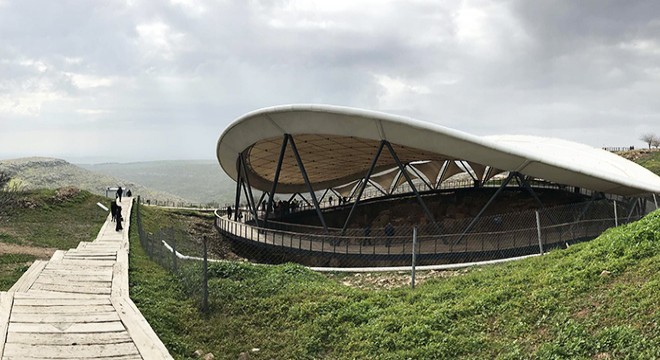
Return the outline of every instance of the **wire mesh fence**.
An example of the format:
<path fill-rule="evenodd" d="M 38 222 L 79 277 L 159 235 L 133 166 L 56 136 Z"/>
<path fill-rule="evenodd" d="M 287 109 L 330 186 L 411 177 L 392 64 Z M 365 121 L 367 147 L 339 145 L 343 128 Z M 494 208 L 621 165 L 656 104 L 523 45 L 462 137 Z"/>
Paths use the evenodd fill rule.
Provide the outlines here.
<path fill-rule="evenodd" d="M 248 213 L 238 221 L 230 219 L 225 211 L 215 210 L 214 226 L 221 235 L 220 240 L 203 237 L 191 240 L 186 231 L 172 227 L 160 228 L 153 232 L 144 231 L 141 204 L 137 202 L 136 217 L 140 243 L 149 258 L 178 276 L 189 295 L 198 299 L 203 309 L 208 302 L 208 272 L 218 272 L 214 268 L 221 260 L 211 259 L 218 241 L 229 243 L 234 253 L 252 262 L 265 263 L 295 262 L 314 267 L 376 267 L 411 266 L 414 253 L 417 265 L 460 263 L 513 257 L 536 254 L 595 238 L 608 228 L 637 220 L 657 207 L 652 198 L 642 198 L 625 202 L 604 199 L 547 208 L 468 218 L 447 218 L 435 223 L 405 224 L 387 224 L 383 226 L 341 229 L 281 222 L 274 219 L 255 218 Z M 413 231 L 416 231 L 416 243 L 413 245 Z"/>
<path fill-rule="evenodd" d="M 581 203 L 472 218 L 446 218 L 435 223 L 399 224 L 388 223 L 380 227 L 368 226 L 344 229 L 283 222 L 272 219 L 268 221 L 248 213 L 240 221 L 231 220 L 224 211 L 216 211 L 216 226 L 219 232 L 236 244 L 248 258 L 260 262 L 279 262 L 289 260 L 313 266 L 341 266 L 345 267 L 401 265 L 409 265 L 411 252 L 413 227 L 417 229 L 418 239 L 416 251 L 420 264 L 433 264 L 461 262 L 528 255 L 594 238 L 608 228 L 636 220 L 656 207 L 653 203 L 640 200 L 625 202 L 600 199 Z"/>

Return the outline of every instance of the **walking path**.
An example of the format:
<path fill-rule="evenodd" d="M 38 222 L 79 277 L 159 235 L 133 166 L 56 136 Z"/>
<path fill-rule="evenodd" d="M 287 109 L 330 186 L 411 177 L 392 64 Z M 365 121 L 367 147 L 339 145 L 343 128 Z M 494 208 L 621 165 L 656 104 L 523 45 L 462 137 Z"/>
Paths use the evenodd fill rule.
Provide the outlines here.
<path fill-rule="evenodd" d="M 49 261 L 36 261 L 8 292 L 0 292 L 0 360 L 20 359 L 24 360 L 47 359 L 172 359 L 167 350 L 129 297 L 128 272 L 128 237 L 132 199 L 124 198 L 122 202 L 122 214 L 125 220 L 123 231 L 115 232 L 115 223 L 108 217 L 94 242 L 81 242 L 76 249 L 56 252 Z"/>

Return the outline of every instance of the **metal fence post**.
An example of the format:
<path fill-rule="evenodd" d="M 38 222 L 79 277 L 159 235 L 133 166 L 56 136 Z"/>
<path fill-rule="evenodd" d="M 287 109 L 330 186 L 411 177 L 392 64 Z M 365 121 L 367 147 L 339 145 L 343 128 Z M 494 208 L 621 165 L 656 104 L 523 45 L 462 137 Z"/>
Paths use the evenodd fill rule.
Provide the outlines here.
<path fill-rule="evenodd" d="M 540 254 L 542 255 L 544 254 L 542 240 L 541 233 L 540 218 L 538 210 L 535 211 L 536 216 L 537 232 L 539 244 Z"/>
<path fill-rule="evenodd" d="M 416 253 L 417 235 L 417 231 L 416 227 L 413 227 L 412 251 L 412 256 L 411 277 L 411 288 L 414 289 L 415 287 L 415 281 L 416 259 Z"/>
<path fill-rule="evenodd" d="M 618 227 L 618 222 L 617 205 L 617 201 L 615 200 L 613 201 L 614 209 L 614 214 L 615 222 L 615 226 Z"/>

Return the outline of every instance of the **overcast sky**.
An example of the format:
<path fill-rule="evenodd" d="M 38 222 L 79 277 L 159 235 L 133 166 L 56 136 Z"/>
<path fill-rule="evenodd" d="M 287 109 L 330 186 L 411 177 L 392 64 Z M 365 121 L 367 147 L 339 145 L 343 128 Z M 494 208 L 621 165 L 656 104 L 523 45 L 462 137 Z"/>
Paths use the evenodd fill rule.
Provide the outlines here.
<path fill-rule="evenodd" d="M 356 107 L 408 116 L 480 135 L 525 134 L 557 137 L 597 146 L 645 146 L 638 138 L 645 132 L 660 134 L 660 1 L 438 1 L 332 0 L 268 1 L 180 0 L 158 1 L 94 1 L 0 0 L 0 159 L 33 156 L 59 157 L 74 162 L 134 161 L 176 159 L 213 159 L 218 136 L 231 121 L 247 112 L 263 107 L 292 103 L 321 103 Z"/>

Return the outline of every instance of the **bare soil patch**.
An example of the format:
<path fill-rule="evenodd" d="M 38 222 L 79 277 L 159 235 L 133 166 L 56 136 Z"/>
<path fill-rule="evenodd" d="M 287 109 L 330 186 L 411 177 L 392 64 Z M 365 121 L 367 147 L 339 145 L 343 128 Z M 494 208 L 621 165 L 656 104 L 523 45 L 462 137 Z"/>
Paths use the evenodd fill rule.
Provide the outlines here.
<path fill-rule="evenodd" d="M 0 255 L 5 254 L 26 254 L 35 256 L 41 259 L 49 259 L 57 249 L 51 248 L 38 247 L 22 245 L 3 243 L 0 242 Z"/>

